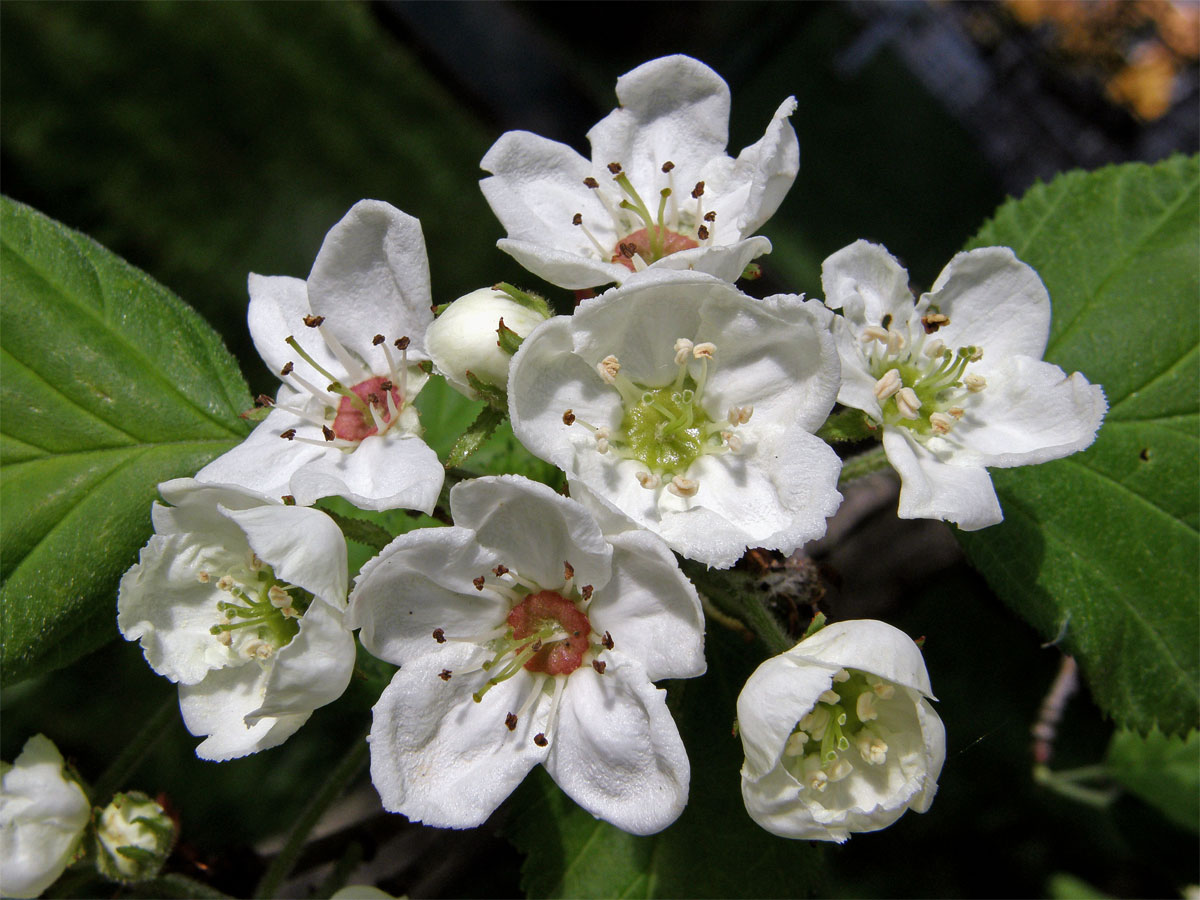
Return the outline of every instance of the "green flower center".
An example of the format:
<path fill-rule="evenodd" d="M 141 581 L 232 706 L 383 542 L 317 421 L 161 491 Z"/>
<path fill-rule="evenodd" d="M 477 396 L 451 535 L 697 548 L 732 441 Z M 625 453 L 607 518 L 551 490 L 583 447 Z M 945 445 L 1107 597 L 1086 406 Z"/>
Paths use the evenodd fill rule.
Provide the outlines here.
<path fill-rule="evenodd" d="M 226 573 L 216 580 L 217 586 L 228 594 L 230 599 L 218 601 L 216 605 L 221 621 L 209 629 L 218 641 L 241 655 L 265 660 L 291 641 L 299 631 L 299 619 L 308 609 L 314 598 L 309 592 L 278 579 L 272 569 L 253 556 L 250 565 Z M 213 581 L 212 573 L 201 572 L 198 579 L 206 584 Z"/>

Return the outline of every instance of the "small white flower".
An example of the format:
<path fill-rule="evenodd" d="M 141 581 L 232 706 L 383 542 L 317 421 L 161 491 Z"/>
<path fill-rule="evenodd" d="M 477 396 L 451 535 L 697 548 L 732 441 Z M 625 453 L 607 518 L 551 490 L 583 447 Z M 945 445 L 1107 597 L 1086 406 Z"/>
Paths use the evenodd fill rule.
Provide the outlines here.
<path fill-rule="evenodd" d="M 820 303 L 787 294 L 754 300 L 723 281 L 701 273 L 658 270 L 582 304 L 572 317 L 554 317 L 532 332 L 514 358 L 509 385 L 509 408 L 515 436 L 534 454 L 566 470 L 573 496 L 593 508 L 602 507 L 660 535 L 680 554 L 719 567 L 731 566 L 750 546 L 790 551 L 825 532 L 825 518 L 838 509 L 840 460 L 813 432 L 824 422 L 838 390 L 839 360 L 828 325 L 831 315 Z M 603 453 L 596 435 L 604 434 Z"/>
<path fill-rule="evenodd" d="M 148 663 L 155 671 L 180 685 L 180 704 L 185 723 L 192 734 L 207 736 L 197 749 L 198 756 L 220 762 L 281 744 L 306 721 L 313 710 L 338 698 L 349 682 L 355 655 L 353 636 L 343 623 L 347 585 L 346 543 L 336 524 L 318 509 L 283 505 L 241 488 L 179 479 L 158 485 L 162 497 L 173 506 L 153 505 L 154 532 L 136 564 L 121 578 L 118 602 L 118 625 L 126 640 L 139 640 Z M 291 601 L 280 606 L 280 593 Z"/>
<path fill-rule="evenodd" d="M 822 266 L 826 305 L 843 312 L 833 323 L 844 377 L 837 401 L 862 411 L 883 428 L 882 444 L 902 483 L 898 514 L 903 518 L 939 518 L 954 522 L 963 530 L 975 530 L 1000 522 L 1003 517 L 987 468 L 1033 464 L 1063 457 L 1090 446 L 1108 407 L 1101 387 L 1041 359 L 1047 343 L 1051 316 L 1050 297 L 1036 273 L 1005 247 L 983 248 L 955 255 L 929 291 L 914 302 L 905 269 L 882 247 L 860 240 L 830 256 Z"/>
<path fill-rule="evenodd" d="M 146 880 L 157 875 L 173 847 L 176 836 L 175 824 L 160 804 L 141 792 L 117 793 L 99 816 L 96 829 L 97 866 L 107 878 L 124 882 Z"/>
<path fill-rule="evenodd" d="M 482 288 L 453 301 L 430 325 L 426 334 L 426 347 L 435 367 L 455 390 L 472 399 L 478 399 L 476 392 L 468 383 L 467 372 L 484 383 L 505 391 L 512 354 L 501 347 L 498 333 L 501 327 L 514 333 L 516 338 L 524 338 L 550 314 L 543 300 L 541 310 L 532 303 L 521 303 L 507 292 L 494 288 Z"/>
<path fill-rule="evenodd" d="M 888 827 L 909 809 L 924 813 L 932 802 L 945 756 L 945 728 L 927 700 L 934 698 L 921 652 L 908 636 L 888 624 L 872 620 L 852 620 L 826 626 L 788 651 L 761 664 L 747 681 L 737 701 L 738 726 L 746 757 L 742 770 L 742 793 L 748 813 L 763 828 L 783 837 L 844 842 L 852 832 L 868 832 Z"/>
<path fill-rule="evenodd" d="M 686 803 L 690 774 L 687 756 L 656 679 L 696 677 L 704 672 L 703 619 L 698 597 L 662 541 L 641 530 L 606 536 L 582 506 L 545 486 L 511 475 L 462 482 L 449 493 L 455 527 L 419 530 L 400 536 L 362 570 L 351 598 L 350 617 L 368 651 L 401 667 L 376 704 L 371 735 L 371 774 L 385 807 L 432 826 L 462 828 L 481 825 L 536 764 L 542 763 L 561 788 L 588 812 L 634 834 L 659 832 L 677 818 Z"/>
<path fill-rule="evenodd" d="M 494 175 L 480 182 L 486 198 L 509 234 L 497 245 L 533 273 L 563 288 L 579 289 L 621 281 L 646 266 L 701 270 L 733 282 L 753 258 L 771 250 L 768 239 L 753 234 L 776 211 L 799 171 L 799 150 L 795 134 L 787 120 L 797 105 L 791 96 L 780 105 L 762 138 L 732 159 L 726 153 L 730 104 L 729 88 L 719 75 L 695 59 L 678 55 L 652 60 L 621 77 L 616 84 L 619 106 L 588 132 L 593 159 L 585 159 L 568 146 L 524 131 L 508 132 L 488 151 L 480 166 Z"/>
<path fill-rule="evenodd" d="M 0 762 L 0 896 L 19 898 L 36 898 L 53 883 L 73 860 L 91 815 L 91 806 L 79 783 L 65 775 L 63 757 L 51 741 L 39 733 L 28 740 L 13 765 Z"/>
<path fill-rule="evenodd" d="M 326 236 L 307 281 L 291 277 L 250 275 L 248 326 L 261 357 L 284 380 L 269 415 L 242 444 L 205 466 L 195 477 L 204 482 L 239 485 L 276 498 L 291 494 L 300 505 L 309 505 L 323 496 L 338 495 L 365 509 L 409 508 L 432 512 L 445 474 L 433 450 L 420 439 L 420 427 L 413 401 L 428 377 L 415 363 L 425 358 L 425 330 L 432 320 L 428 267 L 420 222 L 385 203 L 363 199 Z"/>

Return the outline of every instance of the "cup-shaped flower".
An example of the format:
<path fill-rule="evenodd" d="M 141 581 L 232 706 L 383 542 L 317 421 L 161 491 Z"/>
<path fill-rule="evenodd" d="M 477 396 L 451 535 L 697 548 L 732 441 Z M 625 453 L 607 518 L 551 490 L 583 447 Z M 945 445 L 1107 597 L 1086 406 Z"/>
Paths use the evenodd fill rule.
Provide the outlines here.
<path fill-rule="evenodd" d="M 829 327 L 830 313 L 819 303 L 788 294 L 754 300 L 719 279 L 696 272 L 655 271 L 582 304 L 571 317 L 556 317 L 541 325 L 523 342 L 510 371 L 509 408 L 515 435 L 532 453 L 566 470 L 574 498 L 618 512 L 638 526 L 653 530 L 682 555 L 719 567 L 731 566 L 750 546 L 790 551 L 825 532 L 825 520 L 841 502 L 836 487 L 841 461 L 813 432 L 825 421 L 838 389 L 839 362 Z"/>
<path fill-rule="evenodd" d="M 470 375 L 486 386 L 497 388 L 502 398 L 507 389 L 508 373 L 513 353 L 521 340 L 549 316 L 549 309 L 544 300 L 522 292 L 492 287 L 476 290 L 450 303 L 428 328 L 426 336 L 427 349 L 436 369 L 454 389 L 472 399 L 478 399 L 478 393 L 470 384 Z"/>
<path fill-rule="evenodd" d="M 91 815 L 91 806 L 81 786 L 65 773 L 63 757 L 53 743 L 39 733 L 28 740 L 13 764 L 0 763 L 0 883 L 0 896 L 17 898 L 36 898 L 58 878 L 74 858 Z"/>
<path fill-rule="evenodd" d="M 454 527 L 419 530 L 400 536 L 363 568 L 350 599 L 350 620 L 368 651 L 401 667 L 376 704 L 370 737 L 372 778 L 386 808 L 436 827 L 466 828 L 481 825 L 536 764 L 543 764 L 557 784 L 588 812 L 634 834 L 654 833 L 675 821 L 686 803 L 691 768 L 657 679 L 696 677 L 704 672 L 703 618 L 697 594 L 662 541 L 641 530 L 606 536 L 584 507 L 543 485 L 515 476 L 498 476 L 460 483 L 449 492 Z"/>
<path fill-rule="evenodd" d="M 1003 517 L 987 468 L 1027 465 L 1060 458 L 1090 446 L 1108 407 L 1101 387 L 1042 360 L 1050 330 L 1051 300 L 1036 272 L 1004 247 L 990 247 L 957 254 L 941 272 L 931 290 L 915 300 L 908 287 L 908 274 L 884 248 L 860 240 L 827 258 L 821 272 L 826 304 L 843 312 L 833 323 L 844 376 L 837 401 L 860 410 L 882 430 L 883 448 L 902 481 L 898 512 L 901 518 L 939 518 L 954 522 L 963 530 L 975 530 L 1000 522 Z"/>
<path fill-rule="evenodd" d="M 932 802 L 945 756 L 945 729 L 928 701 L 933 697 L 922 653 L 907 634 L 876 620 L 853 620 L 828 625 L 784 653 L 765 661 L 748 679 L 737 701 L 739 733 L 743 744 L 742 795 L 749 815 L 763 828 L 783 837 L 844 842 L 851 832 L 875 831 L 889 826 L 909 809 L 924 813 Z"/>
<path fill-rule="evenodd" d="M 117 793 L 108 805 L 98 815 L 95 835 L 96 863 L 99 870 L 110 879 L 123 882 L 135 882 L 149 879 L 156 876 L 173 848 L 177 834 L 175 823 L 160 804 L 140 791 Z"/>
<path fill-rule="evenodd" d="M 445 474 L 435 454 L 420 438 L 420 427 L 413 401 L 428 377 L 416 363 L 426 358 L 425 331 L 432 319 L 428 265 L 419 221 L 380 201 L 364 200 L 357 203 L 325 237 L 307 281 L 293 277 L 250 275 L 248 325 L 258 352 L 283 381 L 269 415 L 242 444 L 208 464 L 195 476 L 201 481 L 242 486 L 276 498 L 290 494 L 302 506 L 329 495 L 342 496 L 363 509 L 409 508 L 432 511 Z"/>
<path fill-rule="evenodd" d="M 354 639 L 344 623 L 348 575 L 345 540 L 335 522 L 319 510 L 282 504 L 241 488 L 180 479 L 158 485 L 161 495 L 171 506 L 155 504 L 151 513 L 156 532 L 119 584 L 118 625 L 126 640 L 139 640 L 150 668 L 180 685 L 180 708 L 190 733 L 207 738 L 196 748 L 199 757 L 220 762 L 281 744 L 307 720 L 313 710 L 338 698 L 349 682 L 355 656 Z"/>
<path fill-rule="evenodd" d="M 730 96 L 728 86 L 714 71 L 691 57 L 676 55 L 653 60 L 620 77 L 615 88 L 620 105 L 587 133 L 593 155 L 590 161 L 568 146 L 524 131 L 504 133 L 480 163 L 492 175 L 481 182 L 483 193 L 509 235 L 497 245 L 533 273 L 563 288 L 579 289 L 623 281 L 634 271 L 653 266 L 701 270 L 734 282 L 753 258 L 771 250 L 768 239 L 753 234 L 776 211 L 798 173 L 800 149 L 788 119 L 797 105 L 791 96 L 780 105 L 762 138 L 733 159 L 727 155 Z"/>

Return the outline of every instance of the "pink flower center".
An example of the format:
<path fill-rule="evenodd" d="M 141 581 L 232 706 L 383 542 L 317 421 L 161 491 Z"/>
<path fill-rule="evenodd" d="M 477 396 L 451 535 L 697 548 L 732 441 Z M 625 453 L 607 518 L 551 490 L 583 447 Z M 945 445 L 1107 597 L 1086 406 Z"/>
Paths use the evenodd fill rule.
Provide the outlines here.
<path fill-rule="evenodd" d="M 511 610 L 506 623 L 512 628 L 513 638 L 518 640 L 529 637 L 555 624 L 566 637 L 559 640 L 546 642 L 524 665 L 525 670 L 553 675 L 567 675 L 578 669 L 589 646 L 588 637 L 591 631 L 589 619 L 574 603 L 555 591 L 545 590 L 527 596 Z"/>
<path fill-rule="evenodd" d="M 390 424 L 392 418 L 391 409 L 400 410 L 403 405 L 403 399 L 398 389 L 385 376 L 376 376 L 353 386 L 350 390 L 368 407 L 372 407 L 385 425 Z M 369 436 L 377 434 L 380 429 L 374 417 L 365 413 L 355 405 L 351 398 L 343 396 L 340 401 L 332 427 L 335 438 L 357 442 Z M 388 404 L 384 384 L 389 386 L 394 406 Z"/>
<path fill-rule="evenodd" d="M 654 237 L 661 239 L 661 247 L 656 255 L 649 229 L 644 228 L 634 232 L 619 241 L 613 254 L 611 261 L 623 265 L 631 271 L 636 270 L 632 259 L 634 255 L 640 255 L 645 261 L 650 262 L 679 251 L 698 247 L 699 243 L 693 239 L 664 227 L 656 227 Z"/>

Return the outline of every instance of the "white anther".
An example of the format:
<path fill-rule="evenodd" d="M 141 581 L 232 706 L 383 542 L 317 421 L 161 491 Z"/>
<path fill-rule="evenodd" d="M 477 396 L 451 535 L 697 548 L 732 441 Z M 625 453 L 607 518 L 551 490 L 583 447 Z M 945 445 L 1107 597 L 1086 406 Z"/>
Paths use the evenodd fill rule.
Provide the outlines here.
<path fill-rule="evenodd" d="M 838 760 L 827 767 L 826 771 L 829 783 L 835 783 L 844 779 L 852 773 L 853 769 L 853 765 L 843 758 L 839 758 Z"/>
<path fill-rule="evenodd" d="M 703 342 L 694 345 L 692 352 L 694 358 L 698 359 L 702 358 L 713 359 L 716 348 L 714 343 L 710 342 Z"/>
<path fill-rule="evenodd" d="M 820 792 L 825 790 L 829 780 L 827 773 L 821 767 L 819 754 L 814 754 L 805 758 L 804 763 L 804 781 L 810 789 Z"/>
<path fill-rule="evenodd" d="M 600 376 L 606 383 L 610 384 L 614 383 L 621 367 L 617 357 L 613 355 L 609 355 L 596 365 L 596 369 Z"/>
<path fill-rule="evenodd" d="M 232 577 L 228 575 L 225 575 L 220 578 L 218 582 L 218 589 L 225 591 L 232 591 L 234 585 L 234 581 Z"/>
<path fill-rule="evenodd" d="M 232 633 L 229 631 L 221 631 L 217 636 L 217 641 L 226 646 L 230 646 L 232 642 Z"/>
<path fill-rule="evenodd" d="M 741 451 L 743 447 L 743 442 L 740 436 L 730 431 L 723 431 L 719 434 L 731 452 L 736 453 Z"/>
<path fill-rule="evenodd" d="M 299 618 L 301 614 L 293 607 L 289 605 L 282 608 L 281 613 L 288 618 Z"/>
<path fill-rule="evenodd" d="M 247 657 L 263 660 L 268 659 L 274 652 L 273 648 L 266 640 L 256 639 L 248 642 L 243 646 L 242 651 Z"/>
<path fill-rule="evenodd" d="M 818 705 L 809 713 L 802 718 L 799 723 L 799 729 L 808 732 L 813 740 L 821 740 L 824 736 L 832 717 L 830 707 L 823 705 Z"/>
<path fill-rule="evenodd" d="M 211 579 L 210 574 L 206 571 L 201 571 L 197 573 L 197 580 L 201 583 L 209 583 Z"/>
<path fill-rule="evenodd" d="M 968 358 L 970 362 L 977 362 L 983 358 L 983 347 L 972 347 Z"/>
<path fill-rule="evenodd" d="M 924 355 L 931 359 L 935 359 L 941 356 L 945 348 L 944 342 L 940 339 L 934 339 L 926 345 L 923 351 Z"/>
<path fill-rule="evenodd" d="M 268 599 L 272 606 L 281 609 L 291 604 L 291 598 L 288 593 L 277 585 L 272 585 L 268 591 Z"/>
<path fill-rule="evenodd" d="M 805 744 L 809 741 L 809 736 L 800 730 L 790 735 L 785 744 L 784 751 L 784 755 L 789 756 L 798 756 L 803 755 Z"/>
<path fill-rule="evenodd" d="M 902 378 L 898 369 L 894 368 L 887 371 L 876 383 L 874 389 L 874 394 L 878 401 L 882 402 L 894 395 L 904 387 Z"/>
<path fill-rule="evenodd" d="M 731 406 L 727 414 L 727 419 L 731 425 L 744 424 L 749 421 L 754 411 L 754 407 L 751 405 L 741 407 L 735 406 Z"/>
<path fill-rule="evenodd" d="M 888 331 L 880 326 L 869 326 L 860 331 L 860 341 L 864 343 L 868 343 L 876 340 L 885 344 L 888 342 Z"/>
<path fill-rule="evenodd" d="M 888 745 L 880 738 L 864 728 L 855 739 L 856 748 L 864 761 L 873 766 L 883 765 L 887 759 Z"/>
<path fill-rule="evenodd" d="M 635 476 L 642 487 L 649 490 L 657 489 L 661 483 L 661 476 L 648 472 L 638 472 Z"/>
<path fill-rule="evenodd" d="M 962 418 L 965 412 L 962 407 L 951 407 L 946 411 L 950 416 L 957 420 Z"/>
<path fill-rule="evenodd" d="M 929 420 L 933 431 L 937 434 L 946 434 L 950 432 L 954 424 L 954 419 L 950 416 L 940 412 L 935 412 L 930 415 Z"/>
<path fill-rule="evenodd" d="M 677 365 L 682 365 L 686 363 L 693 351 L 694 343 L 686 338 L 678 338 L 674 345 L 675 355 L 674 360 Z"/>
<path fill-rule="evenodd" d="M 832 677 L 832 681 L 835 683 L 844 683 L 850 680 L 851 675 L 850 675 L 849 671 L 843 668 L 838 670 Z"/>
<path fill-rule="evenodd" d="M 896 402 L 897 408 L 902 417 L 914 420 L 918 418 L 918 411 L 922 405 L 921 401 L 912 388 L 904 387 L 896 393 Z"/>
<path fill-rule="evenodd" d="M 889 328 L 887 334 L 887 349 L 890 354 L 895 354 L 906 347 L 907 343 L 907 339 L 904 334 L 898 330 L 893 328 Z"/>
<path fill-rule="evenodd" d="M 856 714 L 860 721 L 865 722 L 872 721 L 878 717 L 878 711 L 876 707 L 877 694 L 865 692 L 858 696 L 855 709 Z"/>
<path fill-rule="evenodd" d="M 870 683 L 874 694 L 883 700 L 891 699 L 895 691 L 894 685 L 882 679 L 875 678 Z"/>
<path fill-rule="evenodd" d="M 265 565 L 265 564 L 257 555 L 252 552 L 250 556 L 250 561 L 249 566 L 252 572 L 259 572 Z"/>
<path fill-rule="evenodd" d="M 832 705 L 836 705 L 840 703 L 840 695 L 835 691 L 830 689 L 821 693 L 818 698 L 820 702 Z"/>
<path fill-rule="evenodd" d="M 986 380 L 983 376 L 972 374 L 964 376 L 964 382 L 968 390 L 973 393 L 981 392 L 986 386 Z"/>
<path fill-rule="evenodd" d="M 666 489 L 672 493 L 681 497 L 692 497 L 698 492 L 699 486 L 698 481 L 681 476 L 675 475 Z"/>
<path fill-rule="evenodd" d="M 596 442 L 596 451 L 602 455 L 607 453 L 610 445 L 608 439 L 606 438 L 597 437 Z"/>

